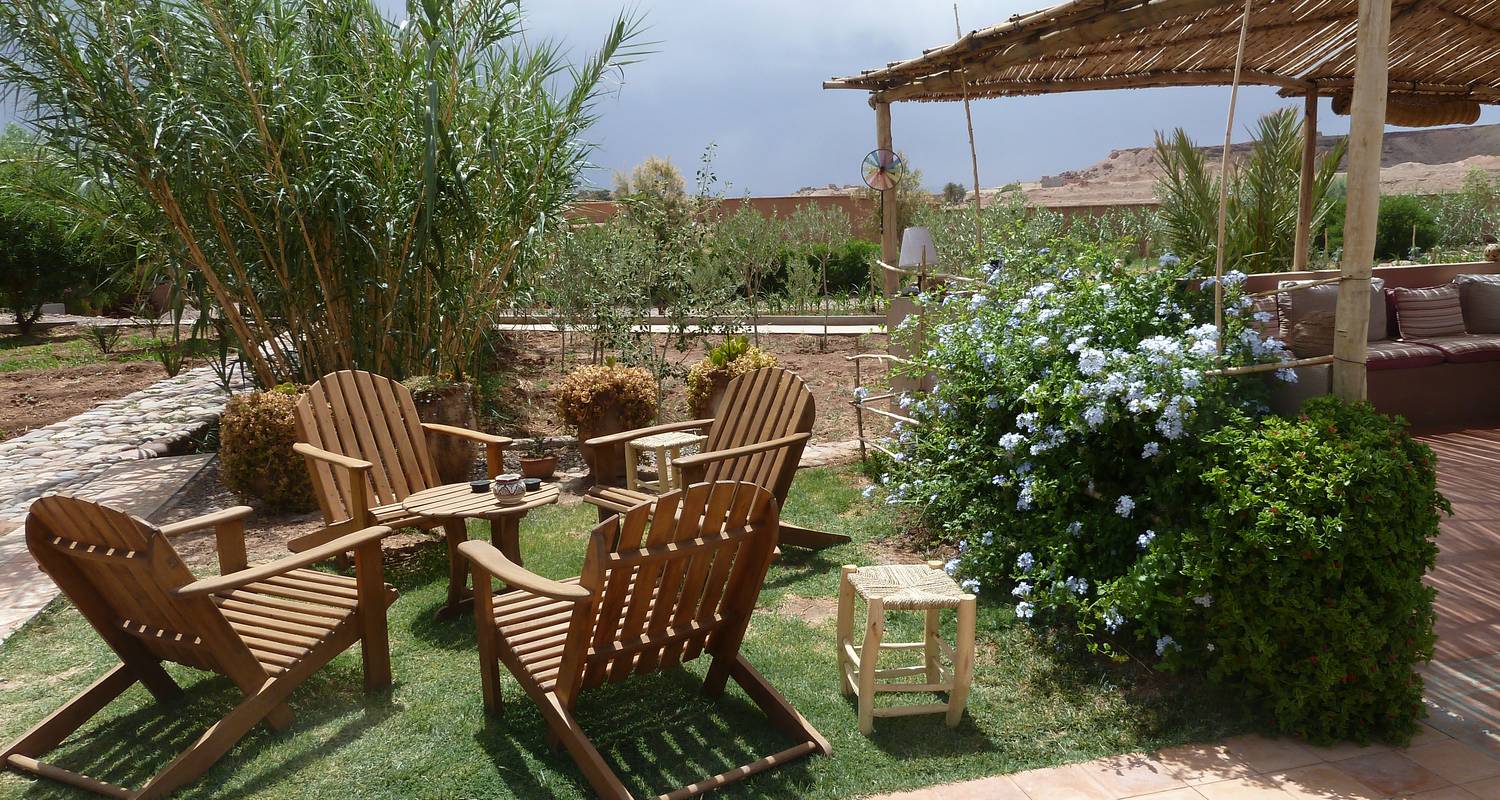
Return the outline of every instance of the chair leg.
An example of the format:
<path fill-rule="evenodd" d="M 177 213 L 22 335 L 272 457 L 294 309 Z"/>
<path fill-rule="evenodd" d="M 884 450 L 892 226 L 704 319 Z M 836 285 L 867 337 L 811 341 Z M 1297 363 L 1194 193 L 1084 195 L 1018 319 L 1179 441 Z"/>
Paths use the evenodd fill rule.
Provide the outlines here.
<path fill-rule="evenodd" d="M 137 791 L 134 797 L 142 800 L 163 797 L 199 777 L 274 709 L 281 706 L 293 688 L 305 675 L 294 677 L 299 671 L 295 670 L 279 678 L 268 680 L 254 693 L 248 696 L 227 715 L 212 725 L 187 749 Z"/>
<path fill-rule="evenodd" d="M 849 676 L 852 668 L 847 648 L 852 646 L 852 629 L 854 613 L 854 590 L 850 576 L 859 570 L 855 565 L 844 565 L 841 570 L 837 610 L 836 651 L 838 671 L 838 686 L 841 693 L 846 696 L 854 694 L 851 688 Z"/>
<path fill-rule="evenodd" d="M 860 654 L 860 666 L 858 686 L 858 726 L 861 733 L 868 736 L 873 732 L 873 709 L 875 697 L 875 674 L 879 658 L 880 646 L 884 635 L 885 619 L 883 601 L 878 599 L 870 599 L 867 605 L 867 622 L 863 644 Z"/>
<path fill-rule="evenodd" d="M 387 611 L 387 595 L 383 578 L 382 549 L 378 539 L 355 551 L 358 609 L 355 614 L 359 623 L 365 693 L 373 693 L 388 687 L 391 682 L 391 671 Z"/>
<path fill-rule="evenodd" d="M 977 608 L 976 598 L 971 595 L 961 601 L 958 611 L 957 637 L 955 642 L 953 688 L 949 697 L 949 706 L 946 716 L 946 724 L 950 727 L 956 727 L 962 718 L 972 681 L 975 653 L 975 639 Z"/>
<path fill-rule="evenodd" d="M 549 694 L 539 708 L 547 722 L 550 736 L 555 736 L 564 748 L 566 748 L 598 797 L 604 800 L 632 800 L 632 796 L 592 743 L 583 733 L 570 712 L 562 706 L 556 694 Z"/>
<path fill-rule="evenodd" d="M 130 665 L 122 663 L 106 674 L 0 751 L 0 766 L 11 754 L 35 758 L 52 750 L 138 680 L 136 672 Z"/>

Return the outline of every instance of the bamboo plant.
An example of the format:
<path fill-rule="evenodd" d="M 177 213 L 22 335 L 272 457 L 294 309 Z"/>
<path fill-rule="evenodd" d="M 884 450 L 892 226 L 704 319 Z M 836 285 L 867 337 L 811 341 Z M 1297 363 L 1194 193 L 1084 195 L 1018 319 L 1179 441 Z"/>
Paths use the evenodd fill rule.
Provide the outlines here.
<path fill-rule="evenodd" d="M 164 241 L 167 270 L 194 272 L 208 287 L 261 384 L 311 380 L 331 370 L 355 367 L 393 375 L 473 372 L 483 338 L 516 278 L 542 257 L 590 155 L 581 136 L 595 119 L 594 106 L 613 74 L 642 55 L 637 18 L 617 17 L 597 52 L 571 65 L 556 44 L 523 41 L 521 8 L 516 0 L 413 0 L 404 21 L 388 20 L 371 0 L 17 0 L 0 7 L 0 74 L 13 89 L 24 117 L 79 169 L 148 209 L 132 218 L 144 241 Z"/>

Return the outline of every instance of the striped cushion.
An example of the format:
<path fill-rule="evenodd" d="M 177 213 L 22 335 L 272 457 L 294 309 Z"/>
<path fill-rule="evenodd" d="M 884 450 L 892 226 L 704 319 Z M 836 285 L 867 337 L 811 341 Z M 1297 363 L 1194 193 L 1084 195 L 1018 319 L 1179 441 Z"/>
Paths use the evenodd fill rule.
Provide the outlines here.
<path fill-rule="evenodd" d="M 1423 340 L 1438 337 L 1461 335 L 1466 333 L 1461 310 L 1459 288 L 1451 284 L 1422 289 L 1398 288 L 1393 292 L 1401 338 L 1409 340 Z"/>

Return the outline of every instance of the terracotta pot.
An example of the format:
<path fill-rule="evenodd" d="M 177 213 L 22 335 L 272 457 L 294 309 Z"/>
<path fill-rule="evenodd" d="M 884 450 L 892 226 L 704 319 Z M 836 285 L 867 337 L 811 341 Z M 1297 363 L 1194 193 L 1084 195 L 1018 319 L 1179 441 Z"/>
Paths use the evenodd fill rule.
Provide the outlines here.
<path fill-rule="evenodd" d="M 594 448 L 586 444 L 587 439 L 623 432 L 626 428 L 617 410 L 610 409 L 599 419 L 595 420 L 589 428 L 580 428 L 578 434 L 580 454 L 590 469 L 596 483 L 617 484 L 623 480 L 624 472 L 623 445 L 603 449 L 596 453 Z"/>
<path fill-rule="evenodd" d="M 432 392 L 424 392 L 414 399 L 421 421 L 471 429 L 476 428 L 476 416 L 474 408 L 472 387 L 468 384 L 457 384 Z M 430 455 L 441 483 L 455 483 L 468 481 L 476 458 L 475 444 L 467 440 L 447 435 L 429 434 L 426 438 Z"/>
<path fill-rule="evenodd" d="M 731 378 L 727 373 L 721 372 L 710 373 L 709 379 L 711 387 L 707 400 L 701 406 L 690 409 L 696 419 L 716 417 Z"/>
<path fill-rule="evenodd" d="M 523 477 L 546 479 L 551 478 L 554 474 L 560 457 L 555 454 L 537 457 L 520 457 L 521 473 Z"/>

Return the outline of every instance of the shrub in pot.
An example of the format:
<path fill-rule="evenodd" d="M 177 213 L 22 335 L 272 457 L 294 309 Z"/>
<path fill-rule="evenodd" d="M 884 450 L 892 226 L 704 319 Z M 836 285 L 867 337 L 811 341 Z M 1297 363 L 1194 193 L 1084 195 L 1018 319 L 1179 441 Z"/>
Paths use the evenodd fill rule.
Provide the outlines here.
<path fill-rule="evenodd" d="M 530 478 L 549 479 L 554 475 L 560 459 L 559 454 L 547 446 L 543 437 L 538 436 L 533 438 L 522 451 L 519 459 L 522 476 Z"/>
<path fill-rule="evenodd" d="M 305 460 L 291 449 L 297 438 L 294 411 L 300 389 L 288 383 L 268 391 L 240 395 L 231 399 L 221 420 L 219 457 L 221 480 L 226 487 L 242 496 L 260 501 L 268 510 L 307 511 L 316 506 Z"/>
<path fill-rule="evenodd" d="M 744 336 L 734 336 L 712 348 L 705 357 L 691 368 L 687 377 L 687 401 L 692 418 L 706 418 L 715 416 L 729 381 L 736 376 L 761 368 L 778 366 L 778 361 L 773 354 L 751 345 Z"/>
<path fill-rule="evenodd" d="M 421 421 L 470 429 L 476 428 L 473 387 L 469 384 L 432 376 L 416 376 L 402 382 L 411 393 Z M 454 483 L 468 481 L 475 458 L 474 443 L 454 436 L 430 436 L 427 440 L 429 452 L 441 483 Z"/>
<path fill-rule="evenodd" d="M 556 400 L 558 415 L 563 422 L 576 430 L 581 454 L 592 470 L 597 480 L 608 481 L 618 480 L 623 474 L 623 463 L 616 450 L 607 450 L 597 454 L 585 443 L 588 439 L 641 427 L 647 424 L 655 417 L 657 409 L 655 384 L 650 372 L 644 369 L 611 365 L 591 365 L 575 369 L 559 383 Z"/>

